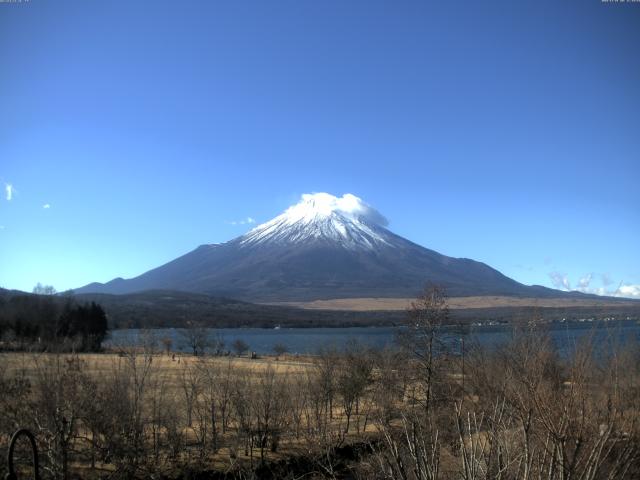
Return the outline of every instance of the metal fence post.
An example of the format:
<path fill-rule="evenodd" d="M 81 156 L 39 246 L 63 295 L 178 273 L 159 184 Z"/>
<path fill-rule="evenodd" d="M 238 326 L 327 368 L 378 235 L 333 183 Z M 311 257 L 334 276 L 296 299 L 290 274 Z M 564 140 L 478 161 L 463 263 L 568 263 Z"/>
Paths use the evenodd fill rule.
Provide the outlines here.
<path fill-rule="evenodd" d="M 5 480 L 18 480 L 14 469 L 13 458 L 15 446 L 18 438 L 22 435 L 26 436 L 30 442 L 32 450 L 32 460 L 34 471 L 34 476 L 35 480 L 40 480 L 39 473 L 38 454 L 37 447 L 34 435 L 28 429 L 18 429 L 12 436 L 9 445 L 7 457 L 8 472 L 5 477 Z"/>

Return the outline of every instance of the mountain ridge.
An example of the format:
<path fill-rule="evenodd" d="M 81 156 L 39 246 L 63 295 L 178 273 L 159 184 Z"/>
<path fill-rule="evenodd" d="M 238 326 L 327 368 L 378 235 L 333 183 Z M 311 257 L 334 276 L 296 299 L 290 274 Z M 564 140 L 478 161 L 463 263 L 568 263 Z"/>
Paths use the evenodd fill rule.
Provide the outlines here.
<path fill-rule="evenodd" d="M 253 302 L 306 301 L 359 297 L 415 297 L 427 282 L 443 286 L 450 296 L 494 295 L 528 297 L 572 297 L 586 295 L 579 292 L 567 292 L 522 284 L 481 262 L 466 258 L 449 257 L 419 245 L 388 230 L 386 218 L 356 196 L 348 194 L 338 197 L 323 193 L 303 195 L 301 201 L 273 219 L 258 226 L 241 236 L 220 244 L 205 244 L 173 260 L 131 279 L 116 278 L 106 283 L 91 283 L 74 291 L 78 293 L 102 293 L 121 294 L 160 289 L 190 292 L 227 297 Z"/>

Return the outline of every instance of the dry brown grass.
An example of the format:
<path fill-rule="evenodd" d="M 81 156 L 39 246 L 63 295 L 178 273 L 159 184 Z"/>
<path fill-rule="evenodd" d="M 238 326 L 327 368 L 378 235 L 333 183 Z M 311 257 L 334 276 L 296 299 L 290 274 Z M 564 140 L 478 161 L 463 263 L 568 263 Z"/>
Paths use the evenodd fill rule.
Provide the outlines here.
<path fill-rule="evenodd" d="M 501 296 L 472 296 L 468 297 L 454 297 L 448 298 L 449 309 L 495 308 L 502 307 L 538 307 L 542 308 L 551 307 L 561 308 L 580 307 L 637 306 L 638 302 L 612 301 L 594 299 L 558 298 L 541 299 L 537 298 L 521 298 Z M 307 309 L 361 311 L 399 311 L 406 310 L 414 299 L 410 298 L 347 298 L 343 299 L 336 299 L 318 300 L 307 302 L 276 302 L 270 304 L 279 305 L 293 306 Z"/>
<path fill-rule="evenodd" d="M 183 372 L 186 366 L 201 362 L 206 365 L 230 367 L 233 371 L 245 371 L 256 375 L 262 373 L 271 368 L 279 375 L 293 375 L 308 372 L 313 366 L 311 359 L 307 357 L 279 356 L 265 356 L 255 359 L 243 357 L 229 357 L 195 356 L 188 354 L 167 355 L 163 354 L 154 354 L 152 362 L 159 376 L 172 381 L 168 383 L 177 388 L 179 375 Z M 38 363 L 42 363 L 54 356 L 70 359 L 76 357 L 81 359 L 83 372 L 97 378 L 111 372 L 126 359 L 120 353 L 107 353 L 57 354 L 22 352 L 2 352 L 0 356 L 0 361 L 4 367 L 5 374 L 9 376 L 19 371 L 25 374 L 27 378 L 33 378 L 38 367 Z M 142 362 L 144 357 L 140 356 L 138 361 Z"/>

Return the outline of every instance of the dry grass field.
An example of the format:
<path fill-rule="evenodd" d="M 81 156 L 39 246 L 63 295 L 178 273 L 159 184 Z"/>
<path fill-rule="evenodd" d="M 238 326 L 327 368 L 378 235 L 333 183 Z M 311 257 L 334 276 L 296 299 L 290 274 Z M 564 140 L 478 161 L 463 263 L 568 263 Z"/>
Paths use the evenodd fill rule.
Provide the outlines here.
<path fill-rule="evenodd" d="M 243 371 L 260 373 L 270 368 L 279 374 L 283 374 L 307 372 L 313 365 L 311 357 L 296 357 L 285 355 L 279 357 L 271 356 L 263 356 L 256 359 L 251 359 L 247 357 L 221 357 L 209 356 L 197 357 L 183 353 L 172 355 L 156 353 L 151 356 L 154 369 L 159 377 L 174 381 L 186 367 L 197 364 L 210 368 L 230 368 L 235 371 Z M 52 359 L 66 361 L 77 358 L 81 359 L 83 372 L 89 375 L 99 377 L 118 368 L 126 359 L 125 355 L 116 352 L 71 354 L 56 354 L 21 352 L 0 353 L 0 361 L 6 375 L 14 374 L 18 371 L 26 373 L 27 378 L 33 378 L 42 363 L 50 363 Z M 138 355 L 138 361 L 142 361 L 143 355 Z"/>
<path fill-rule="evenodd" d="M 612 306 L 638 306 L 638 302 L 621 300 L 609 301 L 590 298 L 586 299 L 576 298 L 572 299 L 560 298 L 523 298 L 500 296 L 471 296 L 469 297 L 454 297 L 448 298 L 448 305 L 450 309 L 476 309 L 510 307 L 568 308 L 573 307 L 593 307 L 598 308 Z M 293 306 L 306 309 L 354 311 L 400 311 L 407 310 L 414 299 L 410 298 L 346 298 L 344 299 L 336 299 L 318 300 L 307 302 L 287 302 L 271 303 L 271 305 L 280 305 Z"/>

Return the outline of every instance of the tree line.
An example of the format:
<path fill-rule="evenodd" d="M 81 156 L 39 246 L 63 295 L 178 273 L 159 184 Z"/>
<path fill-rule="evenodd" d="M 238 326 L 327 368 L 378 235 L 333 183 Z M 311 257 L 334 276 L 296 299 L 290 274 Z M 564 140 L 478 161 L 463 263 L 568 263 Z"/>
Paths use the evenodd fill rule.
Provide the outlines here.
<path fill-rule="evenodd" d="M 94 302 L 86 303 L 78 303 L 71 295 L 57 296 L 45 287 L 35 288 L 36 294 L 23 294 L 0 297 L 0 348 L 7 350 L 16 350 L 32 348 L 41 350 L 54 348 L 81 351 L 99 351 L 108 330 L 107 315 L 100 305 Z"/>

